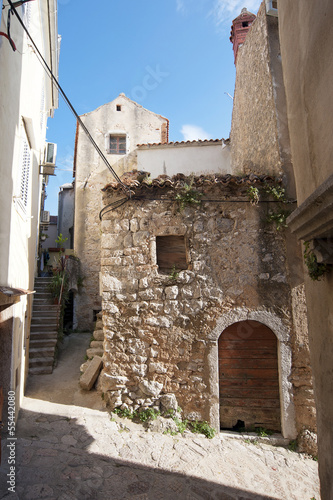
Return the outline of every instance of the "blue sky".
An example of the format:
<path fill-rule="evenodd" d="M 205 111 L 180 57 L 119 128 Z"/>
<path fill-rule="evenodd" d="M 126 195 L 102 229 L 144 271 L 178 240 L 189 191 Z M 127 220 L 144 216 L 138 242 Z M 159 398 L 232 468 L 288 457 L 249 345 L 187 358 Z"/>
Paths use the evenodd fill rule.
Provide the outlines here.
<path fill-rule="evenodd" d="M 232 46 L 229 40 L 231 22 L 245 7 L 256 14 L 261 0 L 121 0 L 101 0 L 97 3 L 86 0 L 58 0 L 58 30 L 62 38 L 60 55 L 59 82 L 79 114 L 89 112 L 117 97 L 122 92 L 146 108 L 170 119 L 170 141 L 175 141 L 229 137 L 232 111 L 232 100 L 226 93 L 233 95 L 235 75 Z M 76 120 L 60 97 L 60 103 L 53 119 L 48 120 L 47 141 L 58 143 L 57 176 L 50 178 L 45 209 L 56 215 L 57 209 L 59 186 L 72 180 L 72 166 Z"/>

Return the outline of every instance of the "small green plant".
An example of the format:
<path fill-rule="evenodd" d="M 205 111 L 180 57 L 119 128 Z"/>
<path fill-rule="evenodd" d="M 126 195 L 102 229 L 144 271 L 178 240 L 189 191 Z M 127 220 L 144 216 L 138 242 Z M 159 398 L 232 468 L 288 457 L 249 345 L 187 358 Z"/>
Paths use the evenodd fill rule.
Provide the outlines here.
<path fill-rule="evenodd" d="M 149 421 L 152 420 L 156 420 L 156 419 L 160 414 L 160 412 L 155 410 L 152 408 L 146 408 L 145 410 L 139 413 L 139 419 L 143 422 Z"/>
<path fill-rule="evenodd" d="M 296 452 L 297 450 L 297 440 L 292 440 L 289 442 L 288 449 L 291 451 Z"/>
<path fill-rule="evenodd" d="M 268 436 L 273 434 L 273 431 L 267 429 L 262 427 L 259 427 L 255 429 L 255 430 L 258 436 L 263 437 L 268 437 Z"/>
<path fill-rule="evenodd" d="M 265 188 L 265 192 L 268 194 L 272 195 L 275 200 L 283 203 L 287 203 L 287 201 L 285 197 L 285 190 L 282 186 L 278 185 L 275 185 L 271 186 L 267 185 Z"/>
<path fill-rule="evenodd" d="M 271 210 L 270 209 L 267 217 L 267 221 L 270 222 L 274 222 L 278 231 L 282 230 L 284 228 L 288 227 L 286 222 L 288 215 L 289 217 L 290 212 L 286 210 L 279 210 L 275 212 Z"/>
<path fill-rule="evenodd" d="M 55 242 L 60 248 L 62 248 L 64 243 L 68 240 L 67 236 L 65 239 L 62 234 L 61 232 L 56 239 Z"/>
<path fill-rule="evenodd" d="M 202 194 L 191 186 L 193 186 L 193 180 L 188 184 L 185 183 L 183 188 L 180 192 L 176 194 L 175 199 L 178 202 L 179 206 L 179 210 L 182 211 L 186 206 L 191 205 L 196 205 L 201 203 L 201 200 Z"/>
<path fill-rule="evenodd" d="M 246 192 L 251 204 L 253 205 L 257 205 L 258 204 L 260 199 L 259 190 L 257 187 L 251 186 L 247 189 L 247 191 Z"/>
<path fill-rule="evenodd" d="M 131 410 L 128 408 L 122 408 L 124 409 L 118 408 L 116 408 L 112 411 L 117 415 L 118 415 L 123 418 L 127 418 L 132 420 L 134 418 L 138 415 L 137 414 L 136 412 Z"/>
<path fill-rule="evenodd" d="M 313 281 L 318 281 L 330 270 L 327 264 L 318 263 L 317 258 L 314 252 L 310 248 L 310 242 L 304 242 L 305 249 L 304 252 L 304 258 L 305 264 L 308 269 L 308 273 L 310 277 Z"/>
<path fill-rule="evenodd" d="M 184 432 L 188 427 L 188 420 L 183 420 L 183 421 L 176 418 L 174 420 L 177 426 L 178 430 L 180 434 L 183 434 Z"/>
<path fill-rule="evenodd" d="M 258 439 L 256 439 L 244 438 L 244 442 L 248 444 L 252 444 L 257 445 L 258 443 Z"/>
<path fill-rule="evenodd" d="M 171 280 L 175 280 L 177 279 L 179 275 L 179 271 L 177 271 L 176 267 L 174 266 L 176 265 L 174 265 L 169 275 L 169 279 Z"/>
<path fill-rule="evenodd" d="M 216 430 L 209 425 L 206 421 L 201 422 L 197 421 L 195 421 L 190 423 L 190 430 L 195 433 L 200 433 L 205 435 L 208 439 L 212 439 L 215 435 L 216 434 Z"/>

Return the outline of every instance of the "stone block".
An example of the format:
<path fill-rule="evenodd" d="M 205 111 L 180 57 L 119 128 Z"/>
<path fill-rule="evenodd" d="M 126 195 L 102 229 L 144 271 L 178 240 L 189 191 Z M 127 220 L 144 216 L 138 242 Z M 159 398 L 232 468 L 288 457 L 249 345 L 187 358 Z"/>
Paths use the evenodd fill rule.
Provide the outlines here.
<path fill-rule="evenodd" d="M 98 356 L 102 357 L 104 353 L 104 350 L 100 348 L 90 348 L 88 349 L 87 349 L 86 353 L 89 359 L 93 358 L 94 356 Z"/>
<path fill-rule="evenodd" d="M 92 342 L 91 340 L 90 347 L 92 348 L 96 348 L 104 350 L 103 349 L 103 341 L 101 341 L 93 340 Z"/>
<path fill-rule="evenodd" d="M 102 329 L 100 330 L 95 330 L 93 334 L 94 339 L 97 341 L 103 341 L 104 339 L 104 334 Z"/>
<path fill-rule="evenodd" d="M 144 380 L 138 384 L 140 389 L 145 395 L 150 396 L 157 398 L 161 392 L 164 385 L 156 381 L 152 381 Z"/>
<path fill-rule="evenodd" d="M 162 396 L 161 397 L 159 401 L 161 406 L 162 413 L 163 412 L 165 412 L 169 410 L 173 410 L 176 411 L 178 407 L 178 403 L 175 395 L 173 394 L 166 394 Z"/>
<path fill-rule="evenodd" d="M 101 357 L 97 356 L 95 356 L 89 364 L 82 375 L 81 376 L 80 381 L 80 385 L 82 389 L 90 391 L 93 386 L 98 376 L 103 365 L 103 362 Z"/>
<path fill-rule="evenodd" d="M 111 391 L 115 391 L 125 387 L 125 385 L 128 380 L 128 378 L 123 376 L 113 376 L 103 372 L 103 376 L 101 378 L 101 388 L 103 392 Z M 120 391 L 118 395 L 119 397 L 120 393 Z"/>

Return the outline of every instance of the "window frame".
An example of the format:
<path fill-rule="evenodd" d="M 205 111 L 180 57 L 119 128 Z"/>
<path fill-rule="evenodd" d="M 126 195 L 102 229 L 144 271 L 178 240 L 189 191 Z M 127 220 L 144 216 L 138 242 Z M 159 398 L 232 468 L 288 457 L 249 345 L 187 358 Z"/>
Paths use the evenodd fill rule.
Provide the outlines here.
<path fill-rule="evenodd" d="M 156 263 L 158 267 L 158 273 L 160 274 L 169 275 L 172 271 L 178 272 L 189 269 L 190 255 L 189 257 L 188 242 L 186 236 L 181 234 L 171 234 L 169 235 L 156 235 Z M 169 263 L 166 265 L 166 261 Z"/>
<path fill-rule="evenodd" d="M 108 139 L 109 144 L 108 145 L 108 153 L 110 154 L 125 155 L 127 154 L 127 136 L 126 134 L 118 133 L 110 133 Z M 116 139 L 116 148 L 112 147 L 111 141 L 113 140 Z M 121 145 L 120 140 L 124 140 L 124 150 L 121 149 Z"/>

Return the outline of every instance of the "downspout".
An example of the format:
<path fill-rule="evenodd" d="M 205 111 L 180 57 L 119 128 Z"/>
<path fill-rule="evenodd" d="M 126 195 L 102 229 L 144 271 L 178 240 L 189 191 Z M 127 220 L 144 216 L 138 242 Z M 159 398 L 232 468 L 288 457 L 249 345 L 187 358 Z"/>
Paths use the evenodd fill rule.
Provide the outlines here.
<path fill-rule="evenodd" d="M 48 20 L 49 43 L 50 64 L 50 68 L 53 75 L 54 74 L 53 67 L 52 47 L 52 43 L 51 38 L 52 38 L 51 29 L 50 10 L 49 0 L 47 0 Z M 55 108 L 54 89 L 53 80 L 51 83 L 52 102 L 52 106 L 53 110 Z"/>

